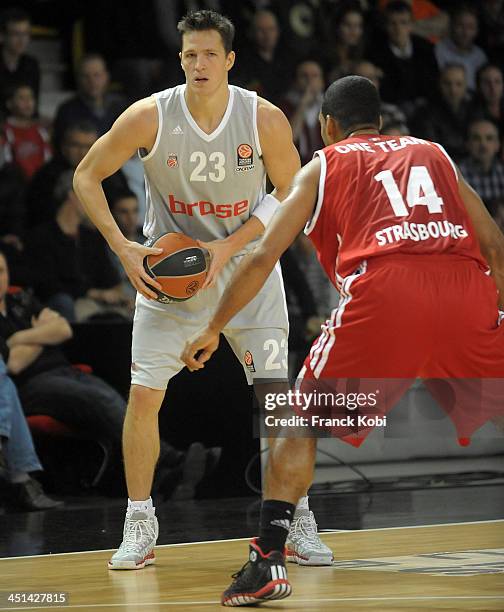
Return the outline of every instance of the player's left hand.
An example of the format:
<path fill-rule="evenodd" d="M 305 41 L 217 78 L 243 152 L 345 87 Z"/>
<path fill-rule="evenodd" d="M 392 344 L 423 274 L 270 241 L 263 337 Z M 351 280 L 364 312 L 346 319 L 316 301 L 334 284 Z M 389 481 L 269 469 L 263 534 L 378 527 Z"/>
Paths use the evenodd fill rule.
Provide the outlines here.
<path fill-rule="evenodd" d="M 183 352 L 181 358 L 191 372 L 203 368 L 205 364 L 218 347 L 219 343 L 219 333 L 207 328 L 194 336 L 187 341 Z"/>
<path fill-rule="evenodd" d="M 209 269 L 204 283 L 202 289 L 213 287 L 215 284 L 217 276 L 223 267 L 236 252 L 236 248 L 226 239 L 221 239 L 208 242 L 205 242 L 198 240 L 198 245 L 209 252 L 211 257 Z"/>

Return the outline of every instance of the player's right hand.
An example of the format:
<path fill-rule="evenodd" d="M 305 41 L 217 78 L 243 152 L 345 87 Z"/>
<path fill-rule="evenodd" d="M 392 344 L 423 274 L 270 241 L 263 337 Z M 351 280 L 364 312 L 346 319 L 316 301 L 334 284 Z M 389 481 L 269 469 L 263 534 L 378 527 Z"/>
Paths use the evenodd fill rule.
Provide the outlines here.
<path fill-rule="evenodd" d="M 161 290 L 161 285 L 146 272 L 143 265 L 144 258 L 148 255 L 159 255 L 164 251 L 160 248 L 148 247 L 132 241 L 126 241 L 116 252 L 133 287 L 147 299 L 156 299 L 157 295 L 150 287 Z"/>
<path fill-rule="evenodd" d="M 219 343 L 219 333 L 207 327 L 205 330 L 188 339 L 186 343 L 185 348 L 180 358 L 186 365 L 191 372 L 197 370 L 202 369 L 213 353 L 217 350 Z"/>

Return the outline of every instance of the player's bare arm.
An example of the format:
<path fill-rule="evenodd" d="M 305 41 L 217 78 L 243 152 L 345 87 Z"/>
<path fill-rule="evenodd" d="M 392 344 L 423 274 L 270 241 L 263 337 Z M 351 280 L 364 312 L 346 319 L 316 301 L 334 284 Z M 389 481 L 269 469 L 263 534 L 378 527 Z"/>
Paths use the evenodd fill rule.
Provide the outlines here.
<path fill-rule="evenodd" d="M 266 100 L 259 97 L 258 102 L 258 132 L 265 166 L 270 180 L 274 187 L 272 194 L 282 202 L 287 196 L 294 177 L 301 167 L 299 155 L 293 142 L 292 129 L 284 113 L 278 108 Z"/>
<path fill-rule="evenodd" d="M 320 161 L 317 157 L 299 171 L 294 180 L 291 191 L 278 210 L 258 247 L 244 259 L 229 282 L 212 319 L 205 330 L 196 337 L 188 341 L 181 358 L 191 371 L 201 369 L 218 347 L 219 334 L 229 320 L 254 298 L 265 282 L 279 258 L 295 239 L 312 215 L 317 197 L 320 172 Z"/>
<path fill-rule="evenodd" d="M 119 229 L 109 209 L 101 184 L 104 179 L 112 175 L 123 166 L 126 161 L 132 157 L 139 148 L 150 150 L 154 144 L 158 127 L 158 116 L 154 98 L 146 98 L 135 103 L 122 114 L 107 133 L 97 140 L 75 171 L 74 180 L 74 189 L 90 218 L 107 241 L 111 248 L 118 256 L 133 286 L 146 298 L 155 298 L 156 294 L 150 289 L 149 285 L 159 288 L 159 284 L 146 273 L 143 267 L 143 258 L 150 253 L 160 254 L 161 249 L 148 248 L 126 239 Z"/>
<path fill-rule="evenodd" d="M 459 191 L 460 195 L 463 200 L 476 232 L 482 253 L 489 265 L 499 293 L 499 304 L 500 308 L 504 308 L 504 236 L 486 208 L 479 196 L 465 180 L 458 170 L 459 184 Z"/>

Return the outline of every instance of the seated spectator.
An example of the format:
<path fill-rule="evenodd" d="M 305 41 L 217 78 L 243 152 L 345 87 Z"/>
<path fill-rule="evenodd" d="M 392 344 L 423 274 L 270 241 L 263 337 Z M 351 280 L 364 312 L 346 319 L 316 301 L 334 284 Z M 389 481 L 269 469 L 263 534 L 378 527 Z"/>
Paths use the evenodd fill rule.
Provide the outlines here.
<path fill-rule="evenodd" d="M 232 80 L 249 89 L 254 90 L 260 95 L 273 102 L 276 102 L 284 95 L 286 83 L 290 83 L 294 70 L 294 62 L 291 54 L 287 54 L 279 44 L 280 32 L 278 21 L 274 13 L 268 10 L 259 10 L 254 16 L 251 35 L 251 43 L 248 48 L 243 50 L 237 62 L 235 74 L 231 73 Z"/>
<path fill-rule="evenodd" d="M 501 137 L 504 133 L 504 85 L 503 72 L 497 65 L 491 64 L 486 64 L 477 72 L 477 95 L 474 103 L 473 118 L 485 118 L 497 124 Z"/>
<path fill-rule="evenodd" d="M 27 181 L 46 162 L 51 158 L 52 152 L 49 140 L 49 135 L 43 124 L 35 118 L 36 110 L 36 102 L 32 86 L 24 84 L 20 84 L 12 87 L 7 95 L 6 104 L 8 115 L 3 127 L 3 135 L 4 157 L 7 162 L 11 162 L 20 168 Z"/>
<path fill-rule="evenodd" d="M 487 61 L 487 57 L 484 51 L 478 46 L 474 42 L 478 34 L 478 16 L 474 7 L 467 4 L 461 4 L 456 7 L 451 16 L 450 34 L 438 42 L 435 47 L 436 57 L 440 71 L 449 64 L 464 65 L 468 89 L 473 92 L 476 88 L 476 73 Z"/>
<path fill-rule="evenodd" d="M 112 214 L 122 233 L 128 240 L 137 242 L 141 244 L 145 243 L 145 238 L 138 223 L 138 211 L 139 207 L 137 199 L 134 193 L 128 190 L 113 190 L 106 192 L 107 200 Z M 136 290 L 131 284 L 122 264 L 114 252 L 108 247 L 109 254 L 116 270 L 121 280 L 123 295 L 127 296 L 130 310 L 130 319 L 133 315 L 136 296 Z"/>
<path fill-rule="evenodd" d="M 0 112 L 5 112 L 6 95 L 9 88 L 20 82 L 28 84 L 32 87 L 36 99 L 38 99 L 40 83 L 40 68 L 37 60 L 26 53 L 31 38 L 31 24 L 29 14 L 20 8 L 11 8 L 4 11 L 0 17 L 0 32 L 2 43 L 0 47 Z"/>
<path fill-rule="evenodd" d="M 408 118 L 414 114 L 415 110 L 431 96 L 435 89 L 438 76 L 438 70 L 432 44 L 422 38 L 412 34 L 413 26 L 413 18 L 410 4 L 400 0 L 394 0 L 385 7 L 385 21 L 386 37 L 384 43 L 377 47 L 374 57 L 377 65 L 382 69 L 384 74 L 381 86 L 381 95 L 385 101 L 399 105 L 406 114 Z"/>
<path fill-rule="evenodd" d="M 413 29 L 413 33 L 426 39 L 433 43 L 435 43 L 447 33 L 449 24 L 449 16 L 434 3 L 429 0 L 405 0 L 411 7 L 414 22 Z M 379 6 L 382 10 L 392 1 L 390 0 L 379 0 Z"/>
<path fill-rule="evenodd" d="M 293 139 L 298 149 L 303 165 L 311 160 L 314 152 L 324 147 L 320 132 L 319 115 L 325 86 L 322 69 L 319 62 L 308 60 L 299 64 L 296 70 L 296 79 L 293 88 L 287 92 L 285 99 L 280 104 L 291 124 L 293 135 Z"/>
<path fill-rule="evenodd" d="M 84 121 L 89 122 L 95 126 L 98 136 L 102 135 L 109 130 L 115 120 L 125 109 L 127 105 L 126 101 L 122 96 L 109 92 L 109 75 L 105 61 L 100 55 L 90 54 L 83 57 L 78 67 L 77 76 L 78 90 L 76 96 L 65 102 L 58 109 L 54 123 L 54 145 L 58 147 L 68 126 L 77 122 Z"/>
<path fill-rule="evenodd" d="M 405 135 L 409 134 L 409 130 L 405 113 L 396 105 L 385 102 L 381 99 L 380 112 L 382 119 L 382 126 L 381 133 L 385 134 L 389 134 L 392 127 L 397 128 L 399 125 L 401 130 Z M 355 65 L 353 73 L 357 75 L 367 78 L 373 82 L 380 92 L 381 79 L 383 78 L 383 71 L 368 60 L 362 60 Z"/>
<path fill-rule="evenodd" d="M 469 126 L 467 147 L 470 154 L 460 164 L 460 170 L 468 182 L 480 196 L 489 210 L 492 211 L 495 207 L 497 202 L 504 201 L 504 165 L 498 158 L 498 152 L 500 147 L 498 130 L 495 124 L 488 120 L 481 119 L 473 121 Z"/>
<path fill-rule="evenodd" d="M 0 501 L 3 497 L 6 504 L 12 505 L 24 510 L 43 510 L 55 508 L 60 506 L 64 503 L 54 500 L 45 495 L 41 485 L 30 473 L 43 470 L 37 455 L 15 385 L 7 373 L 7 369 L 3 358 L 0 353 Z M 3 491 L 6 496 L 1 495 Z"/>
<path fill-rule="evenodd" d="M 448 65 L 442 70 L 439 81 L 440 97 L 436 102 L 430 102 L 427 106 L 420 108 L 411 123 L 413 133 L 419 137 L 442 144 L 457 163 L 466 154 L 465 139 L 465 133 L 471 111 L 471 103 L 468 97 L 467 86 L 464 67 L 460 65 Z"/>
<path fill-rule="evenodd" d="M 335 18 L 335 23 L 331 23 L 331 35 L 326 37 L 327 41 L 325 47 L 325 63 L 331 74 L 331 81 L 341 77 L 353 73 L 354 64 L 363 59 L 364 53 L 364 17 L 361 9 L 359 3 L 353 3 L 345 4 L 337 12 Z"/>
<path fill-rule="evenodd" d="M 86 217 L 84 210 L 72 188 L 73 170 L 68 170 L 59 177 L 55 190 L 56 214 L 55 219 L 45 222 L 32 231 L 27 242 L 27 253 L 34 267 L 39 273 L 39 281 L 35 286 L 36 293 L 40 298 L 70 321 L 81 321 L 94 314 L 106 312 L 120 312 L 128 298 L 122 292 L 120 279 L 109 257 L 106 242 L 96 230 L 83 226 L 83 221 Z"/>
<path fill-rule="evenodd" d="M 112 452 L 112 459 L 106 477 L 117 474 L 117 463 L 122 459 L 120 453 L 123 423 L 126 411 L 126 402 L 117 391 L 101 379 L 71 366 L 61 349 L 61 344 L 72 336 L 72 330 L 67 321 L 56 312 L 44 307 L 26 291 L 8 293 L 9 281 L 9 268 L 4 256 L 0 251 L 0 352 L 17 387 L 25 415 L 40 414 L 48 415 L 65 424 L 82 432 L 109 441 Z M 169 486 L 168 495 L 179 487 L 183 487 L 186 478 L 190 481 L 194 474 L 206 475 L 205 466 L 214 450 L 193 453 L 190 446 L 187 452 L 178 451 L 162 440 L 154 490 L 160 493 L 159 487 Z"/>
<path fill-rule="evenodd" d="M 56 148 L 52 159 L 41 167 L 33 176 L 26 195 L 26 219 L 25 224 L 27 228 L 35 227 L 44 222 L 54 219 L 55 213 L 55 204 L 53 197 L 56 184 L 61 174 L 70 169 L 75 169 L 97 138 L 97 132 L 93 123 L 87 122 L 78 122 L 69 125 L 65 128 L 61 142 Z"/>

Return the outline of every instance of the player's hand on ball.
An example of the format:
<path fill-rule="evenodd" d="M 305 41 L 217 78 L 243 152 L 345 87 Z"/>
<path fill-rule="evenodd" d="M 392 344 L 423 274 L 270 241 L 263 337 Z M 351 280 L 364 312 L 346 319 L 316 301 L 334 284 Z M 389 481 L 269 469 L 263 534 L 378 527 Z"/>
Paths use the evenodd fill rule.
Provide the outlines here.
<path fill-rule="evenodd" d="M 191 372 L 203 368 L 205 364 L 218 347 L 219 343 L 219 333 L 206 328 L 205 330 L 192 337 L 187 341 L 183 352 L 181 358 Z"/>
<path fill-rule="evenodd" d="M 137 291 L 148 299 L 156 299 L 157 295 L 150 287 L 154 287 L 161 291 L 161 285 L 154 279 L 148 275 L 143 266 L 143 259 L 148 255 L 159 255 L 164 251 L 160 248 L 148 247 L 132 241 L 126 241 L 116 253 L 119 258 L 130 281 Z"/>
<path fill-rule="evenodd" d="M 210 264 L 205 281 L 201 289 L 212 288 L 215 284 L 217 276 L 223 267 L 236 252 L 236 248 L 230 244 L 227 239 L 221 239 L 208 242 L 197 241 L 200 247 L 207 250 L 210 254 Z"/>

